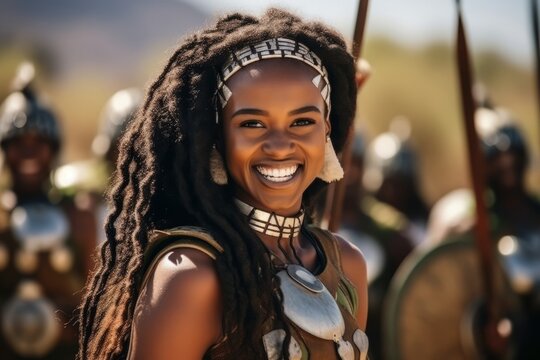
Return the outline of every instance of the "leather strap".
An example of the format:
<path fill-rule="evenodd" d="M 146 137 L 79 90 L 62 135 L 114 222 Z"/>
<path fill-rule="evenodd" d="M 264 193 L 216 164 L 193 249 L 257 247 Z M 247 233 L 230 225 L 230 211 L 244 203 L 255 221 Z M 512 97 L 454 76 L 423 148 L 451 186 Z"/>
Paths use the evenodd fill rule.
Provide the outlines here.
<path fill-rule="evenodd" d="M 149 276 L 163 255 L 175 249 L 189 248 L 198 250 L 206 254 L 214 260 L 216 259 L 218 255 L 224 251 L 222 247 L 215 241 L 208 231 L 202 228 L 187 226 L 183 226 L 165 230 L 155 230 L 151 232 L 149 245 L 145 252 L 143 260 L 144 277 L 139 287 L 140 290 L 146 285 Z"/>
<path fill-rule="evenodd" d="M 315 227 L 309 227 L 309 231 L 316 237 L 320 244 L 326 257 L 326 267 L 318 277 L 325 285 L 330 292 L 336 299 L 338 303 L 342 306 L 354 317 L 356 313 L 358 305 L 358 300 L 356 288 L 347 278 L 344 273 L 341 262 L 341 255 L 339 249 L 338 241 L 334 235 L 329 231 Z"/>

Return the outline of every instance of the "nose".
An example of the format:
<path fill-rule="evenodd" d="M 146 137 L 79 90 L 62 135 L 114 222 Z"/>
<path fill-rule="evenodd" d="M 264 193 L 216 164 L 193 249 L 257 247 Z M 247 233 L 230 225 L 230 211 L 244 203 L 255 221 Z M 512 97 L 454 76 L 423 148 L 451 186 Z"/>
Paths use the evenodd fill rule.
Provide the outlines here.
<path fill-rule="evenodd" d="M 39 152 L 39 150 L 37 146 L 33 144 L 25 144 L 21 149 L 21 156 L 24 158 L 34 158 L 38 156 Z"/>
<path fill-rule="evenodd" d="M 290 156 L 294 152 L 295 148 L 295 143 L 291 137 L 287 134 L 282 131 L 272 131 L 266 138 L 263 144 L 262 148 L 265 153 L 274 158 L 279 159 L 284 159 Z"/>

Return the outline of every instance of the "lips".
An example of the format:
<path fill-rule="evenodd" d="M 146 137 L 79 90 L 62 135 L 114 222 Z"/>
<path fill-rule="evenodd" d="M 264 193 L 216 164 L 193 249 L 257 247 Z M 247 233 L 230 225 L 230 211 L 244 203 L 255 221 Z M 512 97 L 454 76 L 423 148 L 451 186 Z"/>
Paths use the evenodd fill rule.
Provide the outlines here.
<path fill-rule="evenodd" d="M 256 166 L 256 169 L 259 174 L 263 176 L 266 180 L 277 183 L 284 182 L 291 180 L 297 172 L 299 168 L 299 165 L 290 165 L 292 166 L 282 167 L 258 166 Z"/>

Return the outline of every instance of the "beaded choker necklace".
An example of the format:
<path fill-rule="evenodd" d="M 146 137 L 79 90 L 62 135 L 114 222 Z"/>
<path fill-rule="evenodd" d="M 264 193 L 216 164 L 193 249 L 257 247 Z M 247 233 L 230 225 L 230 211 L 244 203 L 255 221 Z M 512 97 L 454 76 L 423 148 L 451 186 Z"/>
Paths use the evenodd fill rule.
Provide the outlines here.
<path fill-rule="evenodd" d="M 249 225 L 254 231 L 278 238 L 286 238 L 298 236 L 304 219 L 304 212 L 302 208 L 297 215 L 292 217 L 287 217 L 264 211 L 256 208 L 237 199 L 235 201 L 241 213 L 247 216 Z"/>

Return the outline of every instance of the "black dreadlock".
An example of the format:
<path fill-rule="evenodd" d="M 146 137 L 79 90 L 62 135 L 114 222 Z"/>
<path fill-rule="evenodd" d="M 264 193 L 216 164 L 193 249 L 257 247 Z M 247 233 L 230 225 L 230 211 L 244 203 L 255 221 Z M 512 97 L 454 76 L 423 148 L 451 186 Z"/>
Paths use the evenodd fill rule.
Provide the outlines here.
<path fill-rule="evenodd" d="M 157 79 L 149 89 L 144 103 L 129 126 L 120 144 L 120 156 L 109 193 L 110 212 L 106 222 L 107 241 L 101 248 L 98 268 L 89 280 L 80 315 L 81 340 L 79 359 L 120 359 L 125 357 L 142 268 L 141 259 L 147 245 L 149 231 L 183 225 L 197 225 L 208 229 L 225 250 L 216 263 L 224 303 L 223 330 L 227 337 L 227 349 L 232 358 L 265 358 L 262 346 L 262 326 L 269 319 L 283 319 L 282 302 L 267 289 L 274 287 L 268 253 L 241 215 L 226 205 L 231 203 L 231 191 L 212 183 L 208 164 L 211 150 L 219 130 L 215 124 L 215 104 L 213 99 L 217 85 L 217 71 L 232 51 L 270 38 L 285 37 L 303 43 L 318 55 L 327 69 L 332 89 L 331 138 L 337 152 L 342 148 L 356 105 L 356 87 L 354 81 L 354 63 L 342 38 L 319 22 L 304 22 L 284 10 L 270 9 L 260 18 L 235 13 L 224 17 L 211 27 L 188 37 L 174 53 Z M 308 203 L 312 195 L 323 184 L 317 179 L 304 195 L 304 202 Z"/>

